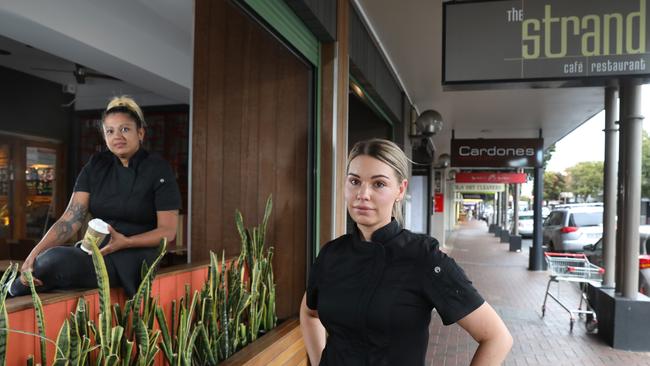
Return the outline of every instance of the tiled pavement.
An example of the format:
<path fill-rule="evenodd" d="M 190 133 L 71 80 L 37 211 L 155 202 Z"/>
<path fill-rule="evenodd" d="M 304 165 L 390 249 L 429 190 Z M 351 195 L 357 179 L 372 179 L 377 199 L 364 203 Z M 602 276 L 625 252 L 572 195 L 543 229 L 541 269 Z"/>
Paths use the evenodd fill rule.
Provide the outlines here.
<path fill-rule="evenodd" d="M 541 318 L 541 308 L 548 279 L 548 272 L 532 272 L 527 270 L 529 241 L 524 242 L 524 251 L 520 253 L 508 252 L 508 243 L 502 243 L 488 232 L 484 222 L 474 221 L 461 226 L 447 239 L 445 251 L 459 263 L 482 295 L 502 317 L 514 338 L 514 345 L 504 365 L 622 365 L 626 366 L 641 365 L 650 365 L 650 352 L 634 352 L 615 350 L 603 342 L 597 335 L 586 333 L 583 320 L 577 321 L 572 334 L 569 330 L 569 314 L 550 299 L 547 305 L 546 317 Z M 475 341 L 458 325 L 444 326 L 435 314 L 432 319 L 427 357 L 427 365 L 443 366 L 468 365 L 477 346 Z M 571 284 L 561 283 L 560 298 L 577 308 L 580 292 Z M 645 319 L 646 326 L 650 326 L 650 319 Z"/>

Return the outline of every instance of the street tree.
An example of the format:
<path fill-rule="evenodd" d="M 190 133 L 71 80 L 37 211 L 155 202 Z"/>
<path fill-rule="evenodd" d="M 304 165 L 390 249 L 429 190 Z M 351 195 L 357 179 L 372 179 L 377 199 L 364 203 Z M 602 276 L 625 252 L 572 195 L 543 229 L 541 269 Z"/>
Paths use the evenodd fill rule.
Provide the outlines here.
<path fill-rule="evenodd" d="M 566 177 L 561 172 L 557 172 L 546 171 L 544 174 L 544 200 L 560 200 L 560 193 L 567 191 L 567 186 Z"/>
<path fill-rule="evenodd" d="M 602 161 L 596 161 L 592 162 L 581 162 L 567 169 L 568 183 L 569 190 L 584 200 L 585 200 L 589 197 L 594 197 L 601 196 L 603 191 L 603 179 L 604 165 Z"/>

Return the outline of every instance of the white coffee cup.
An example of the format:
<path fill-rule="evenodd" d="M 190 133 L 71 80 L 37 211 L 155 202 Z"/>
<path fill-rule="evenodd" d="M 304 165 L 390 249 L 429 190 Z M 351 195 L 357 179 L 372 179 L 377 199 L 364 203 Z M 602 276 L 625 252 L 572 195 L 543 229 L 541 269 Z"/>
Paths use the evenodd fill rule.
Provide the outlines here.
<path fill-rule="evenodd" d="M 86 252 L 90 254 L 92 253 L 92 246 L 94 245 L 98 247 L 109 233 L 108 228 L 108 224 L 101 219 L 96 218 L 88 221 L 88 227 L 81 242 L 80 248 Z"/>

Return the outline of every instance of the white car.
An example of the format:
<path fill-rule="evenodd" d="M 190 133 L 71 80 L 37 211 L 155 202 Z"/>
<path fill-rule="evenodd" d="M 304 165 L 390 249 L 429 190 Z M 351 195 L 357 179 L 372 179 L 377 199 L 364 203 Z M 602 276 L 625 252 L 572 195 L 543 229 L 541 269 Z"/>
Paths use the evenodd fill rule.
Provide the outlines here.
<path fill-rule="evenodd" d="M 603 217 L 603 206 L 584 205 L 568 206 L 553 209 L 543 224 L 543 243 L 548 246 L 550 251 L 561 251 L 582 252 L 584 246 L 596 243 L 602 237 L 603 229 L 602 223 Z"/>
<path fill-rule="evenodd" d="M 534 217 L 534 211 L 519 211 L 518 232 L 522 237 L 532 237 L 533 233 Z"/>

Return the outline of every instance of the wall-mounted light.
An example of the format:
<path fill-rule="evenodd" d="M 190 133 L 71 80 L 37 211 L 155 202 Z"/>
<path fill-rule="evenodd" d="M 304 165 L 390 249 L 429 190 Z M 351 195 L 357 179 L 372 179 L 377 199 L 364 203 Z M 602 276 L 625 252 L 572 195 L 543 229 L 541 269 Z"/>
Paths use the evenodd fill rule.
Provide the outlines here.
<path fill-rule="evenodd" d="M 443 124 L 443 119 L 439 112 L 432 110 L 426 110 L 418 116 L 415 122 L 417 129 L 418 133 L 426 137 L 430 137 L 436 134 L 442 130 Z"/>
<path fill-rule="evenodd" d="M 450 163 L 450 155 L 446 153 L 444 153 L 439 155 L 436 163 L 436 167 L 439 168 L 445 168 L 449 167 Z"/>
<path fill-rule="evenodd" d="M 354 93 L 358 96 L 362 98 L 364 97 L 364 95 L 363 91 L 358 85 L 354 83 L 350 83 L 351 88 Z"/>
<path fill-rule="evenodd" d="M 441 115 L 437 111 L 431 110 L 426 110 L 419 115 L 411 124 L 409 137 L 411 141 L 413 152 L 413 158 L 417 163 L 430 165 L 434 163 L 436 148 L 432 138 L 433 136 L 441 131 L 443 123 Z"/>
<path fill-rule="evenodd" d="M 432 139 L 432 137 L 442 130 L 443 122 L 442 116 L 436 110 L 426 110 L 419 115 L 411 125 L 411 134 L 409 135 L 414 149 L 422 148 L 427 151 L 429 162 L 433 162 L 434 156 L 436 149 Z"/>

